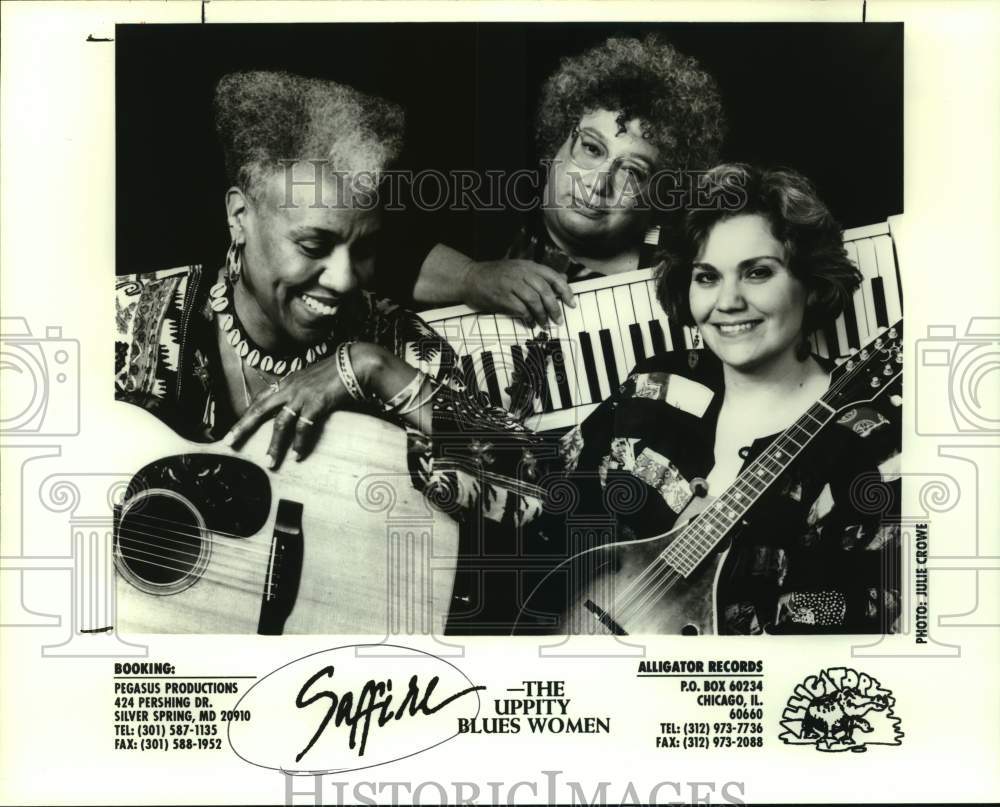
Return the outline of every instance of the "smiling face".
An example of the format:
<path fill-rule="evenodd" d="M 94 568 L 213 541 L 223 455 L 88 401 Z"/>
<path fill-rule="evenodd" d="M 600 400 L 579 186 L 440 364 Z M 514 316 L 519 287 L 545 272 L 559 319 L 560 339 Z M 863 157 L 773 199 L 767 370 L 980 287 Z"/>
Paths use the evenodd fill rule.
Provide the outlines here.
<path fill-rule="evenodd" d="M 639 121 L 634 119 L 627 122 L 626 131 L 620 133 L 616 113 L 606 110 L 599 110 L 583 115 L 575 132 L 571 133 L 556 154 L 548 175 L 543 213 L 546 226 L 557 244 L 571 254 L 580 256 L 613 254 L 633 242 L 646 223 L 649 213 L 636 208 L 636 193 L 644 178 L 650 177 L 658 165 L 660 151 L 643 137 Z"/>
<path fill-rule="evenodd" d="M 286 199 L 285 176 L 279 171 L 265 180 L 257 201 L 251 200 L 237 189 L 231 189 L 227 198 L 230 222 L 244 240 L 243 275 L 235 290 L 237 311 L 250 334 L 264 349 L 293 349 L 314 344 L 328 337 L 334 317 L 347 296 L 358 289 L 371 287 L 374 279 L 374 239 L 380 223 L 379 212 L 340 205 L 336 182 L 323 183 L 322 206 L 316 207 L 315 187 L 311 184 L 294 184 L 290 204 Z M 311 164 L 295 173 L 296 180 L 313 175 Z"/>
<path fill-rule="evenodd" d="M 788 268 L 785 248 L 773 236 L 768 220 L 760 215 L 741 215 L 718 222 L 713 226 L 694 262 L 689 291 L 690 310 L 707 346 L 728 367 L 743 373 L 754 373 L 783 366 L 789 362 L 796 362 L 796 347 L 800 343 L 808 295 L 806 287 Z"/>

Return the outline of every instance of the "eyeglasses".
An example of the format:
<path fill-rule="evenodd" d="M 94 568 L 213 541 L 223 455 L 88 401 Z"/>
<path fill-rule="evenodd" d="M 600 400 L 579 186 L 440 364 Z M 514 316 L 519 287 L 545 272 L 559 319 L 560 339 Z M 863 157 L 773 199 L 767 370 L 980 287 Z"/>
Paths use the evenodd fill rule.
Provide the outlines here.
<path fill-rule="evenodd" d="M 628 157 L 611 159 L 603 142 L 575 126 L 572 131 L 572 139 L 570 151 L 570 159 L 579 168 L 588 171 L 604 168 L 610 162 L 609 174 L 615 188 L 620 188 L 623 196 L 637 196 L 647 189 L 651 178 L 649 170 L 644 166 L 635 162 L 630 162 Z"/>

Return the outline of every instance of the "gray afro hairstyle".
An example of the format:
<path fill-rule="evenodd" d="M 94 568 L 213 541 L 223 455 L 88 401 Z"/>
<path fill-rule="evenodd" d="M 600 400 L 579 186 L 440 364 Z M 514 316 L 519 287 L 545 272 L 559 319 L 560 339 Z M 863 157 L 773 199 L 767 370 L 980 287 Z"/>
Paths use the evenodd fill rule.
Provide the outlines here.
<path fill-rule="evenodd" d="M 583 115 L 601 109 L 619 113 L 617 121 L 622 133 L 628 120 L 639 119 L 644 137 L 660 150 L 663 166 L 681 169 L 707 169 L 717 162 L 725 131 L 725 121 L 719 92 L 715 80 L 693 59 L 682 54 L 657 34 L 649 34 L 644 37 L 612 37 L 580 54 L 564 58 L 555 73 L 548 78 L 543 87 L 536 119 L 536 142 L 540 159 L 552 158 Z"/>
<path fill-rule="evenodd" d="M 216 86 L 214 105 L 216 130 L 223 148 L 228 181 L 255 197 L 264 179 L 286 160 L 322 160 L 330 170 L 351 174 L 382 171 L 397 158 L 403 143 L 404 113 L 398 105 L 331 81 L 304 77 L 285 72 L 250 71 L 225 75 Z"/>

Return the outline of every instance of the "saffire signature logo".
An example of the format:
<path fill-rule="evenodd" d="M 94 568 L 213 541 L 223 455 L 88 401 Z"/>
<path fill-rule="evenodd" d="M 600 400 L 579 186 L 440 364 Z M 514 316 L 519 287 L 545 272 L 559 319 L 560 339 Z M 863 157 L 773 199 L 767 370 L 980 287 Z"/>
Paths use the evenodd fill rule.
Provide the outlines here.
<path fill-rule="evenodd" d="M 892 713 L 895 700 L 891 692 L 870 676 L 845 667 L 824 669 L 819 675 L 810 675 L 798 685 L 787 703 L 780 722 L 785 730 L 778 738 L 787 744 L 813 744 L 818 751 L 830 752 L 843 751 L 864 752 L 867 745 L 900 745 L 904 734 L 900 727 L 900 719 Z"/>

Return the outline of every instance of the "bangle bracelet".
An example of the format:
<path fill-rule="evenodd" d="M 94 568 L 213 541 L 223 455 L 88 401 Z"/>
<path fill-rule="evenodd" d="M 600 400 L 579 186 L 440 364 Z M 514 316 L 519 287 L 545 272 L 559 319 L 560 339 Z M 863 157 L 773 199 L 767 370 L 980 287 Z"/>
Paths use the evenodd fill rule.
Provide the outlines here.
<path fill-rule="evenodd" d="M 417 371 L 409 382 L 387 401 L 383 405 L 385 413 L 393 413 L 404 409 L 412 405 L 419 392 L 423 385 L 426 376 L 422 371 Z"/>
<path fill-rule="evenodd" d="M 352 399 L 360 403 L 367 403 L 367 398 L 354 371 L 350 356 L 350 347 L 352 342 L 342 342 L 336 353 L 336 365 L 338 374 L 346 390 Z"/>
<path fill-rule="evenodd" d="M 412 379 L 388 401 L 383 404 L 384 412 L 403 416 L 418 410 L 436 396 L 437 389 L 433 381 L 423 372 L 417 371 Z M 431 387 L 430 393 L 421 399 L 420 392 L 425 382 L 429 383 Z"/>

